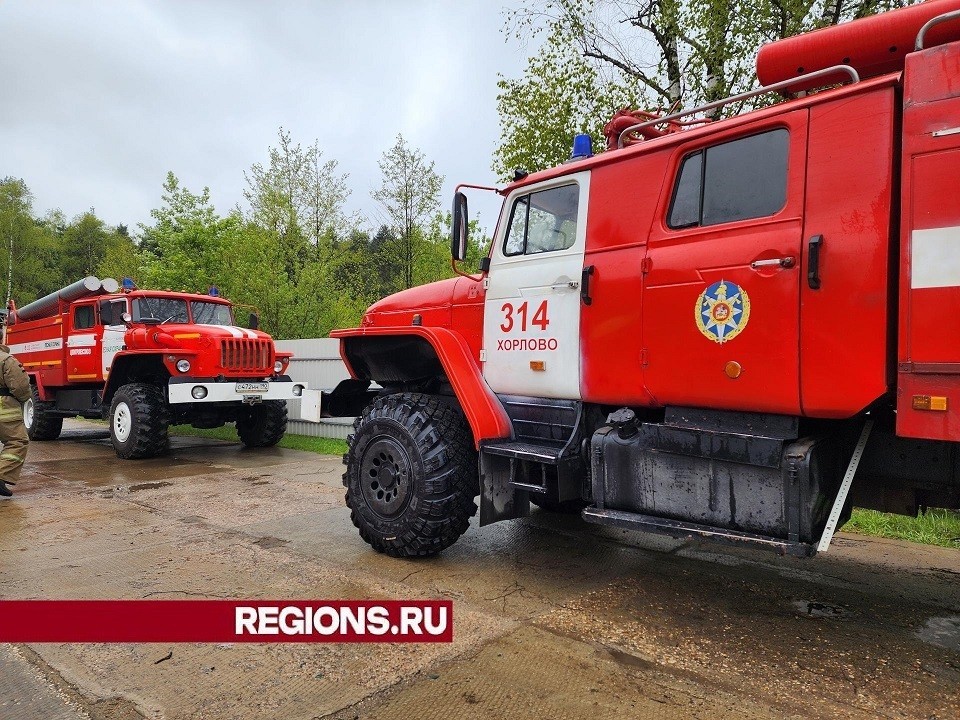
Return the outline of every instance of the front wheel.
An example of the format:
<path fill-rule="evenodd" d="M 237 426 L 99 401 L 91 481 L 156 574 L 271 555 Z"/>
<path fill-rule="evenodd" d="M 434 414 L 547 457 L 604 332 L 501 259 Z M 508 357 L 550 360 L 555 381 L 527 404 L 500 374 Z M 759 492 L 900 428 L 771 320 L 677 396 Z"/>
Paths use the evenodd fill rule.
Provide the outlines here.
<path fill-rule="evenodd" d="M 63 418 L 50 413 L 56 403 L 41 401 L 36 385 L 31 385 L 31 397 L 23 404 L 23 421 L 30 441 L 43 441 L 57 439 L 62 431 Z"/>
<path fill-rule="evenodd" d="M 244 406 L 238 415 L 236 422 L 237 433 L 243 444 L 248 447 L 270 447 L 275 445 L 283 438 L 287 427 L 288 413 L 285 400 L 268 400 L 254 405 Z"/>
<path fill-rule="evenodd" d="M 110 433 L 112 443 L 118 456 L 123 459 L 137 459 L 148 458 L 163 454 L 168 448 L 168 437 L 169 415 L 162 389 L 153 385 L 142 383 L 131 383 L 120 387 L 113 397 L 110 413 Z"/>
<path fill-rule="evenodd" d="M 453 544 L 467 529 L 477 507 L 473 500 L 479 491 L 477 464 L 470 431 L 460 410 L 442 399 L 430 395 L 406 393 L 380 397 L 365 409 L 354 425 L 355 432 L 348 439 L 349 451 L 343 458 L 347 468 L 344 478 L 352 521 L 363 539 L 376 550 L 395 557 L 429 556 L 438 553 Z"/>

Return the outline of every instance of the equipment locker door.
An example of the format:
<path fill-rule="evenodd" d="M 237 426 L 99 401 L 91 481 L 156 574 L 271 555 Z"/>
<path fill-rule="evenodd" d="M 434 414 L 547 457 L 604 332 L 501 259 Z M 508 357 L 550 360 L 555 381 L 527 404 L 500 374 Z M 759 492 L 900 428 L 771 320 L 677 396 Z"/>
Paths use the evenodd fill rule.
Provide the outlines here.
<path fill-rule="evenodd" d="M 720 138 L 697 139 L 679 146 L 673 154 L 659 218 L 651 230 L 645 265 L 643 312 L 644 376 L 647 388 L 659 404 L 799 414 L 799 295 L 803 204 L 808 110 L 800 110 L 762 122 L 733 128 Z"/>
<path fill-rule="evenodd" d="M 580 287 L 585 245 L 589 173 L 578 173 L 540 184 L 519 189 L 508 198 L 493 249 L 484 309 L 483 374 L 490 387 L 497 393 L 569 399 L 580 399 Z"/>

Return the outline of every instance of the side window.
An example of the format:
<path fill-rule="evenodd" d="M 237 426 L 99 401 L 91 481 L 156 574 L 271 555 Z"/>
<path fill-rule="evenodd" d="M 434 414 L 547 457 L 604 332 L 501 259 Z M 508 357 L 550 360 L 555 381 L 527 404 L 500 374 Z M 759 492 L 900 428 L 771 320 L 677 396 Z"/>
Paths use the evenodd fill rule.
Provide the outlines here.
<path fill-rule="evenodd" d="M 511 212 L 511 219 L 504 245 L 504 254 L 509 256 L 526 255 L 569 249 L 576 240 L 578 216 L 579 186 L 575 185 L 566 185 L 532 193 L 517 199 Z"/>
<path fill-rule="evenodd" d="M 789 148 L 789 132 L 784 128 L 774 130 L 725 143 L 691 154 L 684 159 L 678 175 L 668 216 L 668 226 L 673 229 L 695 226 L 706 226 L 773 215 L 783 207 L 786 201 L 786 185 Z"/>
<path fill-rule="evenodd" d="M 75 307 L 74 314 L 73 327 L 75 330 L 92 328 L 95 324 L 94 305 L 83 305 Z"/>
<path fill-rule="evenodd" d="M 101 324 L 108 326 L 124 325 L 122 315 L 126 310 L 126 302 L 123 300 L 115 300 L 113 301 L 102 301 L 100 304 L 100 312 Z"/>

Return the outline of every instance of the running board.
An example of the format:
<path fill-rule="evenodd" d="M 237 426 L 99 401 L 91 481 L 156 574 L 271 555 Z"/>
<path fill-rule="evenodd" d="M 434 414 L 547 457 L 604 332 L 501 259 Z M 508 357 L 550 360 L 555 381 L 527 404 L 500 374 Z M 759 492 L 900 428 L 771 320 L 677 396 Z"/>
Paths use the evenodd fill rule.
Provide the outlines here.
<path fill-rule="evenodd" d="M 616 510 L 592 508 L 587 508 L 582 511 L 582 517 L 586 522 L 632 530 L 670 535 L 675 538 L 699 538 L 731 544 L 758 546 L 784 554 L 802 557 L 811 557 L 817 552 L 813 544 L 789 541 L 778 538 L 698 524 L 694 523 Z"/>

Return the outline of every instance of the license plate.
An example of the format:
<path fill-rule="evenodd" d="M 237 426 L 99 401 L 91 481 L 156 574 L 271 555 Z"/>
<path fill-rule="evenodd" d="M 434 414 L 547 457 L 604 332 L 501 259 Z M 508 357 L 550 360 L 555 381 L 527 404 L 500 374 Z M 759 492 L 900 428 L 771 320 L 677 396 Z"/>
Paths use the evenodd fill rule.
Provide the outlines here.
<path fill-rule="evenodd" d="M 238 382 L 235 387 L 235 391 L 240 394 L 260 394 L 267 393 L 269 389 L 269 383 L 265 382 Z"/>

